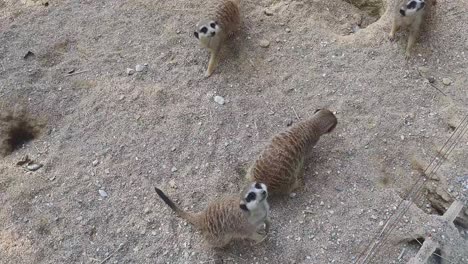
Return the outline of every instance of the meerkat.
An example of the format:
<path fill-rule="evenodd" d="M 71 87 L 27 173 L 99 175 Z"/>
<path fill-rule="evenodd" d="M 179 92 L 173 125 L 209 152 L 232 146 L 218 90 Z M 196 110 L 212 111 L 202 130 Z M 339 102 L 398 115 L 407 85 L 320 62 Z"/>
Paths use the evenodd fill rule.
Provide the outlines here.
<path fill-rule="evenodd" d="M 159 189 L 155 187 L 155 189 L 160 198 L 180 217 L 184 219 L 193 225 L 202 232 L 202 234 L 210 246 L 214 248 L 221 248 L 225 246 L 235 239 L 251 239 L 259 243 L 265 239 L 269 231 L 270 226 L 269 209 L 269 205 L 267 201 L 268 193 L 266 184 L 254 182 L 245 187 L 240 195 L 235 195 L 227 196 L 209 204 L 205 210 L 197 213 L 193 213 L 184 211 L 178 207 Z M 261 228 L 265 225 L 264 235 Z"/>
<path fill-rule="evenodd" d="M 304 161 L 310 150 L 318 141 L 321 136 L 334 130 L 337 124 L 337 119 L 331 111 L 324 109 L 320 109 L 315 112 L 313 116 L 307 120 L 298 123 L 287 130 L 275 136 L 250 167 L 247 172 L 246 176 L 248 181 L 257 181 L 266 184 L 269 191 L 270 195 L 281 194 L 289 194 L 298 188 L 303 186 L 304 182 L 303 176 L 304 172 Z"/>
<path fill-rule="evenodd" d="M 406 59 L 410 58 L 412 49 L 416 42 L 419 35 L 422 24 L 425 17 L 428 12 L 429 5 L 426 4 L 426 0 L 404 0 L 404 2 L 400 5 L 396 7 L 399 8 L 395 11 L 393 23 L 392 28 L 389 34 L 389 40 L 394 41 L 396 32 L 401 28 L 406 28 L 409 30 L 409 34 L 407 46 L 405 55 Z"/>
<path fill-rule="evenodd" d="M 208 77 L 211 76 L 217 64 L 218 58 L 221 48 L 227 39 L 233 35 L 240 28 L 240 0 L 218 0 L 219 2 L 212 7 L 205 20 L 199 22 L 196 26 L 196 30 L 193 35 L 199 40 L 200 45 L 210 51 L 210 57 L 207 69 L 204 76 Z"/>

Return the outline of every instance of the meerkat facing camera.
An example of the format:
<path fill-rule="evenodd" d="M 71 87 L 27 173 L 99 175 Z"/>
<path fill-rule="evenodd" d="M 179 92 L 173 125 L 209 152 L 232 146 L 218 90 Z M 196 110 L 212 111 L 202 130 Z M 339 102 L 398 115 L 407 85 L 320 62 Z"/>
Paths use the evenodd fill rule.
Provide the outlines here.
<path fill-rule="evenodd" d="M 184 211 L 179 208 L 159 189 L 155 187 L 156 192 L 165 203 L 180 217 L 186 220 L 200 230 L 210 246 L 214 248 L 222 248 L 235 239 L 251 239 L 259 243 L 265 239 L 270 227 L 269 210 L 269 205 L 267 201 L 268 193 L 266 184 L 254 182 L 244 188 L 240 195 L 234 195 L 222 198 L 209 204 L 205 210 L 197 213 L 192 213 Z M 265 234 L 258 233 L 265 223 Z"/>
<path fill-rule="evenodd" d="M 406 59 L 410 58 L 412 49 L 415 44 L 420 33 L 421 27 L 424 21 L 425 17 L 429 11 L 430 4 L 426 4 L 431 0 L 400 0 L 404 2 L 397 6 L 397 10 L 395 12 L 393 21 L 392 28 L 389 34 L 389 38 L 392 42 L 395 38 L 395 33 L 401 28 L 406 28 L 409 30 L 409 34 L 408 41 L 405 54 Z"/>
<path fill-rule="evenodd" d="M 313 116 L 307 120 L 300 122 L 289 129 L 273 137 L 270 144 L 268 145 L 254 162 L 249 169 L 246 176 L 249 181 L 258 181 L 266 184 L 270 194 L 289 194 L 300 187 L 304 184 L 304 161 L 310 150 L 318 141 L 321 136 L 334 130 L 337 124 L 337 119 L 331 111 L 324 109 L 320 109 L 315 112 Z"/>
<path fill-rule="evenodd" d="M 207 77 L 211 76 L 217 64 L 219 55 L 221 48 L 227 39 L 233 35 L 240 27 L 240 0 L 218 0 L 219 2 L 212 7 L 206 19 L 197 24 L 197 29 L 194 33 L 194 35 L 199 41 L 199 43 L 210 51 L 210 57 L 207 69 L 205 75 Z"/>

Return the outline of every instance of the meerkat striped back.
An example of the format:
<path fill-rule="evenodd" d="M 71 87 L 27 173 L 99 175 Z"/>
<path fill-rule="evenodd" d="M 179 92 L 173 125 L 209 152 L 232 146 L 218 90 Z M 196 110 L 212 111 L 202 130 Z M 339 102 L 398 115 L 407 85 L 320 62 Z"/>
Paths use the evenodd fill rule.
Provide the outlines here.
<path fill-rule="evenodd" d="M 234 34 L 238 29 L 240 25 L 240 1 L 236 0 L 222 0 L 210 11 L 220 25 L 226 35 L 226 36 L 230 36 Z"/>
<path fill-rule="evenodd" d="M 271 194 L 286 194 L 291 192 L 300 186 L 304 168 L 304 160 L 310 150 L 318 141 L 321 135 L 331 132 L 337 124 L 337 120 L 334 114 L 328 110 L 323 109 L 317 111 L 310 119 L 300 122 L 289 129 L 273 137 L 272 141 L 262 152 L 249 169 L 247 176 L 248 181 L 257 181 L 266 184 Z"/>

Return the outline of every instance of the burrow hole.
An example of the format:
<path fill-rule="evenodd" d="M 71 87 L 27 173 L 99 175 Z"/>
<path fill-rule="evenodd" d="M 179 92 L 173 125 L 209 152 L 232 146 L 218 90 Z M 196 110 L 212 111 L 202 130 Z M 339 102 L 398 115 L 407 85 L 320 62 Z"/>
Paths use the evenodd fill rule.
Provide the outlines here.
<path fill-rule="evenodd" d="M 357 24 L 352 25 L 351 33 L 354 33 L 361 29 L 365 28 L 379 20 L 381 16 L 385 13 L 386 9 L 387 1 L 385 0 L 343 0 L 346 2 L 358 8 L 360 11 L 359 15 L 361 15 L 357 21 L 353 21 Z"/>
<path fill-rule="evenodd" d="M 16 115 L 8 114 L 1 117 L 0 123 L 2 127 L 1 132 L 1 137 L 0 152 L 4 155 L 8 155 L 19 149 L 23 147 L 23 145 L 35 139 L 39 134 L 42 126 L 32 119 L 27 116 L 23 114 L 15 116 Z"/>

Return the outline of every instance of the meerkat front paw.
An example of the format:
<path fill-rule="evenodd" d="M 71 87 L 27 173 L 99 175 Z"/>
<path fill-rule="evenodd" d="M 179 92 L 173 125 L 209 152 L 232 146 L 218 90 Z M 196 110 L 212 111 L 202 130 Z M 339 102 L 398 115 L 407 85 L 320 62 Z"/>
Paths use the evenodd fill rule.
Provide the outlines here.
<path fill-rule="evenodd" d="M 405 53 L 405 59 L 408 60 L 411 58 L 411 52 L 407 51 Z"/>
<path fill-rule="evenodd" d="M 267 237 L 267 235 L 263 235 L 257 232 L 255 232 L 251 237 L 251 239 L 255 241 L 253 244 L 254 245 L 256 245 L 262 243 Z"/>
<path fill-rule="evenodd" d="M 389 33 L 388 37 L 391 42 L 395 41 L 395 34 L 393 33 Z"/>
<path fill-rule="evenodd" d="M 204 75 L 205 78 L 207 78 L 211 76 L 212 75 L 212 71 L 207 70 Z"/>

